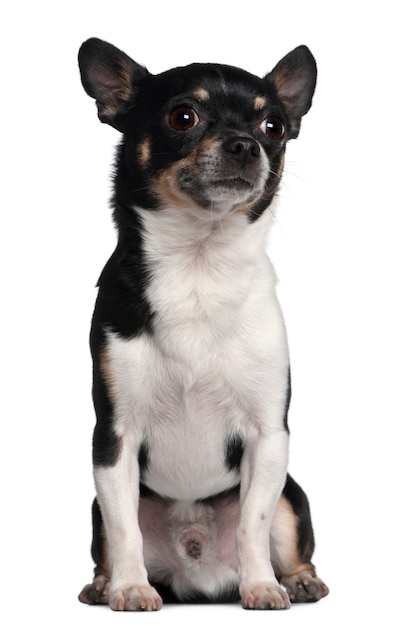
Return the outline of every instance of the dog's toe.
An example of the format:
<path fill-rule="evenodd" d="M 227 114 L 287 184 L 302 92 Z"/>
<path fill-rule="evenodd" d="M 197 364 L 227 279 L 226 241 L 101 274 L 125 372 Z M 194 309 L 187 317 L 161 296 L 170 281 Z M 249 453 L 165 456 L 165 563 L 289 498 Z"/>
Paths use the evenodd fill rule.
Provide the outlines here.
<path fill-rule="evenodd" d="M 109 602 L 112 609 L 116 611 L 154 611 L 159 610 L 162 606 L 162 599 L 153 587 L 146 585 L 137 585 L 118 589 L 111 592 Z"/>
<path fill-rule="evenodd" d="M 286 609 L 290 608 L 290 602 L 288 596 L 285 591 L 280 585 L 271 583 L 273 584 L 260 584 L 241 588 L 240 592 L 241 596 L 242 604 L 245 609 L 274 610 Z"/>
<path fill-rule="evenodd" d="M 82 590 L 78 597 L 79 601 L 85 604 L 95 605 L 96 604 L 108 604 L 109 591 L 110 585 L 110 581 L 105 577 L 101 575 L 96 577 L 92 583 L 85 586 Z"/>
<path fill-rule="evenodd" d="M 315 602 L 328 595 L 329 590 L 323 581 L 309 572 L 305 571 L 295 575 L 283 577 L 280 581 L 287 591 L 291 602 Z"/>

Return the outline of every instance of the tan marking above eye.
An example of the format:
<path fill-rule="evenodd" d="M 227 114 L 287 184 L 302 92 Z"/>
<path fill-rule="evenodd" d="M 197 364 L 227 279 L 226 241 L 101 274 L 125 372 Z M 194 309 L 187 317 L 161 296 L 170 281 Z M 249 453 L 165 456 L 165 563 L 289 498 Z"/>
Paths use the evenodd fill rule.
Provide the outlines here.
<path fill-rule="evenodd" d="M 198 101 L 203 102 L 208 101 L 210 97 L 210 96 L 209 92 L 205 89 L 201 87 L 196 89 L 193 93 L 193 95 Z"/>
<path fill-rule="evenodd" d="M 257 96 L 254 101 L 254 106 L 255 110 L 261 110 L 265 108 L 266 104 L 266 98 L 263 96 Z"/>

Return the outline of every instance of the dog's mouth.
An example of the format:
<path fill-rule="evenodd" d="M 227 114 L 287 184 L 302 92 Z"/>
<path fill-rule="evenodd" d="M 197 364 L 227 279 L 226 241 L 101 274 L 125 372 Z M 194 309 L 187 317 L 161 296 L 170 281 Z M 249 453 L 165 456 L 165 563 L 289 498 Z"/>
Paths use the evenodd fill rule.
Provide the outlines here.
<path fill-rule="evenodd" d="M 211 181 L 213 186 L 217 188 L 222 188 L 226 189 L 232 193 L 242 194 L 242 192 L 251 192 L 256 186 L 254 182 L 246 177 L 240 175 L 232 176 L 216 178 Z"/>
<path fill-rule="evenodd" d="M 246 203 L 255 199 L 263 188 L 262 180 L 260 176 L 256 176 L 252 177 L 243 173 L 228 173 L 217 171 L 219 172 L 206 173 L 196 176 L 183 172 L 182 183 L 181 187 L 185 193 L 189 194 L 202 208 L 210 208 L 215 211 L 219 210 L 223 212 L 233 208 L 239 204 Z"/>
<path fill-rule="evenodd" d="M 259 176 L 255 181 L 241 173 L 234 175 L 220 175 L 213 178 L 208 186 L 206 196 L 210 202 L 211 208 L 215 209 L 219 208 L 223 210 L 232 209 L 238 205 L 254 201 L 258 196 L 262 190 L 263 186 Z"/>
<path fill-rule="evenodd" d="M 192 163 L 184 162 L 173 179 L 182 193 L 191 198 L 196 205 L 205 209 L 210 209 L 215 214 L 225 213 L 231 210 L 235 210 L 237 206 L 244 205 L 256 201 L 263 191 L 268 177 L 268 167 L 269 163 L 262 151 L 255 161 L 239 163 L 229 161 L 220 146 L 216 144 L 211 150 L 201 152 Z"/>

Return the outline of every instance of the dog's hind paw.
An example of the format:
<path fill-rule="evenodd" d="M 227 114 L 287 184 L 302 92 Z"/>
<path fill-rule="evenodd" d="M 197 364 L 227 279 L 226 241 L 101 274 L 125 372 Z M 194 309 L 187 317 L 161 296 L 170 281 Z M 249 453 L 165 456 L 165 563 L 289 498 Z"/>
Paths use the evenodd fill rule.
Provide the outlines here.
<path fill-rule="evenodd" d="M 78 597 L 79 601 L 85 604 L 95 605 L 96 604 L 108 604 L 109 593 L 110 587 L 110 581 L 104 576 L 100 575 L 95 578 L 92 583 L 85 586 L 82 590 Z"/>
<path fill-rule="evenodd" d="M 248 609 L 273 610 L 287 609 L 290 608 L 290 602 L 285 590 L 280 585 L 271 583 L 272 584 L 259 584 L 254 586 L 242 587 L 240 592 L 243 608 Z"/>
<path fill-rule="evenodd" d="M 329 590 L 325 583 L 317 577 L 306 571 L 292 576 L 284 577 L 280 581 L 287 591 L 291 602 L 315 602 L 328 595 Z"/>
<path fill-rule="evenodd" d="M 128 587 L 120 588 L 111 591 L 109 601 L 111 608 L 116 611 L 155 611 L 161 609 L 163 603 L 161 598 L 154 588 L 149 585 L 136 585 Z"/>

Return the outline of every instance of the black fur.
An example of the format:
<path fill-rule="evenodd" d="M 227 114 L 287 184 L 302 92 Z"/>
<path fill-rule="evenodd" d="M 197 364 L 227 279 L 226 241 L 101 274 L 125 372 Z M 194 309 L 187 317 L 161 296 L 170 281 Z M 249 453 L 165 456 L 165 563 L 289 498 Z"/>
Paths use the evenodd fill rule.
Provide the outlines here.
<path fill-rule="evenodd" d="M 288 473 L 285 486 L 283 490 L 284 497 L 289 501 L 298 520 L 297 532 L 298 534 L 298 552 L 304 562 L 310 561 L 314 550 L 315 544 L 310 509 L 307 497 L 302 489 Z"/>
<path fill-rule="evenodd" d="M 97 576 L 104 573 L 100 569 L 100 564 L 104 562 L 105 558 L 104 533 L 102 515 L 97 499 L 95 498 L 92 505 L 92 523 L 93 531 L 91 551 L 92 558 L 97 565 L 95 569 L 95 576 Z"/>
<path fill-rule="evenodd" d="M 139 450 L 138 459 L 139 467 L 140 469 L 141 479 L 143 479 L 143 474 L 146 470 L 148 466 L 148 445 L 145 441 L 141 446 Z"/>
<path fill-rule="evenodd" d="M 284 424 L 285 430 L 289 433 L 288 415 L 291 399 L 292 392 L 291 379 L 291 373 L 290 366 L 288 370 L 287 387 L 287 391 L 285 408 L 284 415 Z"/>
<path fill-rule="evenodd" d="M 227 440 L 225 444 L 225 463 L 228 469 L 231 471 L 239 470 L 243 453 L 243 441 L 239 434 L 232 434 Z"/>
<path fill-rule="evenodd" d="M 148 279 L 148 273 L 144 263 L 141 247 L 141 227 L 128 234 L 127 229 L 123 229 L 115 251 L 107 263 L 98 282 L 99 291 L 93 316 L 90 339 L 93 362 L 93 397 L 96 414 L 98 418 L 94 433 L 93 446 L 93 461 L 95 465 L 113 465 L 118 457 L 118 440 L 111 427 L 111 421 L 113 408 L 101 368 L 101 361 L 105 340 L 105 330 L 109 329 L 126 338 L 152 332 L 152 324 L 153 314 L 144 294 Z"/>

